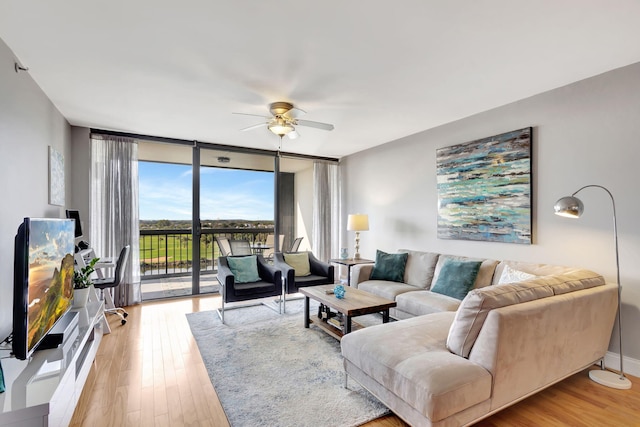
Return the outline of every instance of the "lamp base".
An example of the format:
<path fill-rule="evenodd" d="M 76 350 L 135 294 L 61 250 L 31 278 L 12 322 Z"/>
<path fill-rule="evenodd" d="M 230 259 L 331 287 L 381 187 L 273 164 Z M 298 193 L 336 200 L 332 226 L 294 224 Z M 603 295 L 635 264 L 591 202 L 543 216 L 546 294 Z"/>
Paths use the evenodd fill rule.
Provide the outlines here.
<path fill-rule="evenodd" d="M 632 385 L 631 381 L 627 378 L 623 377 L 619 374 L 611 371 L 599 369 L 589 370 L 589 375 L 590 379 L 597 383 L 611 388 L 620 389 L 630 389 Z"/>

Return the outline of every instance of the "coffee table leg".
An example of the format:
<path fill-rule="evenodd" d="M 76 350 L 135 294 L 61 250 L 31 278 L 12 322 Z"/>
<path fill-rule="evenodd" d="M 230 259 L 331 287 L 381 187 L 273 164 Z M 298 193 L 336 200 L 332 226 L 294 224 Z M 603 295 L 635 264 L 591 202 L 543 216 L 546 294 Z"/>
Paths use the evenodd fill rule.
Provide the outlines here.
<path fill-rule="evenodd" d="M 305 328 L 309 328 L 309 297 L 307 296 L 305 296 L 304 305 L 304 326 Z"/>
<path fill-rule="evenodd" d="M 344 334 L 347 334 L 351 332 L 352 328 L 352 320 L 351 316 L 345 316 L 346 318 L 345 324 L 344 328 L 345 328 Z"/>
<path fill-rule="evenodd" d="M 383 311 L 383 323 L 388 323 L 389 321 L 389 311 L 388 309 Z"/>

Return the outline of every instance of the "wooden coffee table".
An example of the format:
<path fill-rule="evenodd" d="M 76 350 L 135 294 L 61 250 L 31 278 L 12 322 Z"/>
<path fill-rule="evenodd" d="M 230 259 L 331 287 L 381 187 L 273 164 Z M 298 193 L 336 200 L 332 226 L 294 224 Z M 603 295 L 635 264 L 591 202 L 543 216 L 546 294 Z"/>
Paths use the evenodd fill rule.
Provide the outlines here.
<path fill-rule="evenodd" d="M 337 339 L 341 339 L 342 336 L 351 332 L 352 328 L 352 318 L 358 316 L 380 312 L 383 314 L 383 323 L 389 322 L 389 309 L 396 306 L 396 302 L 375 295 L 355 288 L 345 287 L 345 297 L 342 299 L 337 299 L 333 293 L 327 294 L 326 290 L 333 290 L 334 285 L 322 285 L 320 286 L 303 287 L 298 290 L 305 296 L 304 311 L 304 327 L 308 328 L 311 323 L 315 324 Z M 316 321 L 310 319 L 309 304 L 309 299 L 314 299 L 322 304 L 331 308 L 342 314 L 344 318 L 344 322 L 343 329 L 341 330 L 320 320 Z"/>

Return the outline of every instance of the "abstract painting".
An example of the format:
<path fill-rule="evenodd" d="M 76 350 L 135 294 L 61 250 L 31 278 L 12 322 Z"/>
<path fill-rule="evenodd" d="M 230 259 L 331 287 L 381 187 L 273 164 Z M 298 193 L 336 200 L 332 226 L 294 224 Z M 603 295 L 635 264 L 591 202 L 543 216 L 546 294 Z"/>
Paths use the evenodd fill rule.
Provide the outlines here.
<path fill-rule="evenodd" d="M 436 155 L 437 163 L 438 215 L 438 238 L 527 244 L 531 244 L 531 144 L 532 128 L 529 127 L 470 142 L 437 149 Z"/>
<path fill-rule="evenodd" d="M 65 204 L 65 187 L 64 164 L 64 158 L 62 154 L 53 147 L 49 146 L 49 204 L 53 205 L 64 206 Z"/>

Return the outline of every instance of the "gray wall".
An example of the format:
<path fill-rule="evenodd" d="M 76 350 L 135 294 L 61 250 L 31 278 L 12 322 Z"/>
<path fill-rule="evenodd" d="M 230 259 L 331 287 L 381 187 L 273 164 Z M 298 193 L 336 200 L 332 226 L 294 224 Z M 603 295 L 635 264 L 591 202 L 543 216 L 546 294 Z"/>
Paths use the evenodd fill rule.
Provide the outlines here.
<path fill-rule="evenodd" d="M 572 193 L 585 184 L 600 184 L 610 189 L 616 199 L 620 245 L 621 281 L 623 285 L 623 317 L 624 355 L 640 360 L 640 339 L 636 325 L 640 324 L 640 239 L 639 232 L 640 210 L 636 174 L 640 153 L 640 69 L 639 63 L 557 89 L 347 157 L 343 163 L 345 214 L 358 212 L 370 214 L 370 231 L 361 233 L 361 253 L 363 257 L 374 258 L 376 249 L 392 252 L 401 248 L 501 259 L 520 260 L 586 267 L 602 274 L 610 281 L 616 281 L 611 204 L 608 195 L 599 189 L 587 189 L 579 194 L 585 205 L 585 214 L 577 221 L 553 215 L 553 205 L 558 198 Z M 527 245 L 441 240 L 437 238 L 436 149 L 526 127 L 534 127 L 533 150 L 534 194 L 533 199 L 534 245 Z M 617 352 L 617 333 L 609 350 Z M 353 233 L 348 233 L 348 241 L 353 249 Z"/>
<path fill-rule="evenodd" d="M 24 217 L 47 217 L 56 218 L 65 216 L 65 207 L 48 205 L 48 146 L 51 146 L 63 154 L 65 161 L 65 177 L 66 203 L 70 203 L 72 190 L 71 166 L 72 162 L 71 137 L 71 129 L 68 123 L 36 84 L 27 72 L 16 73 L 14 69 L 14 55 L 4 42 L 0 39 L 0 174 L 2 207 L 0 214 L 0 339 L 4 338 L 12 331 L 12 313 L 14 238 L 18 227 Z"/>

